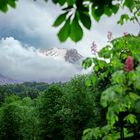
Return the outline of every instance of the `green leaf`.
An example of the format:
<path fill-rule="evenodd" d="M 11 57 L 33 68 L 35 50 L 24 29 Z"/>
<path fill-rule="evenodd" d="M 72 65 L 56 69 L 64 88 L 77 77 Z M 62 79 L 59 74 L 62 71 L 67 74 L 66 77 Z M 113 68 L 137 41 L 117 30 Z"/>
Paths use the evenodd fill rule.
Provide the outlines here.
<path fill-rule="evenodd" d="M 135 105 L 134 108 L 134 109 L 136 113 L 140 113 L 140 100 L 138 100 Z"/>
<path fill-rule="evenodd" d="M 106 135 L 110 132 L 110 127 L 107 125 L 105 125 L 105 126 L 101 128 L 102 133 Z"/>
<path fill-rule="evenodd" d="M 125 119 L 128 123 L 133 124 L 137 123 L 136 116 L 132 114 L 127 115 L 124 119 L 125 122 Z"/>
<path fill-rule="evenodd" d="M 94 73 L 93 73 L 92 77 L 92 81 L 95 85 L 96 83 L 98 78 L 96 74 Z"/>
<path fill-rule="evenodd" d="M 6 13 L 8 11 L 8 7 L 6 3 L 2 3 L 0 0 L 0 9 L 1 11 Z"/>
<path fill-rule="evenodd" d="M 88 59 L 87 57 L 84 61 L 83 59 L 82 66 L 86 69 L 92 66 L 93 62 L 93 59 L 88 57 Z"/>
<path fill-rule="evenodd" d="M 111 62 L 111 64 L 116 72 L 117 69 L 118 70 L 123 69 L 123 65 L 120 61 L 119 59 L 114 58 Z"/>
<path fill-rule="evenodd" d="M 115 4 L 117 5 L 112 5 L 111 10 L 112 8 L 113 13 L 116 14 L 118 12 L 119 8 L 119 4 Z"/>
<path fill-rule="evenodd" d="M 130 12 L 131 11 L 134 5 L 134 1 L 132 0 L 125 0 L 124 5 L 129 8 Z"/>
<path fill-rule="evenodd" d="M 75 14 L 75 17 L 72 22 L 71 24 L 70 37 L 74 42 L 77 42 L 81 40 L 83 36 L 83 31 L 79 23 L 78 18 Z"/>
<path fill-rule="evenodd" d="M 92 133 L 95 139 L 100 139 L 102 136 L 101 131 L 99 127 L 94 128 L 92 129 Z"/>
<path fill-rule="evenodd" d="M 116 99 L 116 94 L 113 89 L 113 87 L 111 87 L 107 89 L 102 93 L 100 101 L 101 105 L 105 108 L 106 107 L 113 101 L 114 101 L 115 97 Z"/>
<path fill-rule="evenodd" d="M 62 6 L 63 5 L 65 4 L 66 0 L 52 0 L 55 4 L 58 3 Z"/>
<path fill-rule="evenodd" d="M 65 4 L 66 0 L 59 0 L 59 3 L 61 6 Z"/>
<path fill-rule="evenodd" d="M 64 25 L 60 30 L 58 34 L 58 37 L 61 42 L 62 42 L 66 41 L 69 36 L 70 32 L 70 19 L 68 19 L 65 23 Z"/>
<path fill-rule="evenodd" d="M 86 14 L 82 12 L 79 12 L 80 18 L 80 20 L 84 26 L 85 27 L 88 29 L 92 28 L 91 27 L 91 20 L 89 14 Z"/>
<path fill-rule="evenodd" d="M 103 14 L 104 12 L 104 7 L 97 7 L 97 8 L 93 6 L 92 9 L 92 15 L 94 19 L 98 22 Z"/>
<path fill-rule="evenodd" d="M 75 2 L 75 0 L 67 0 L 68 5 L 70 6 L 74 4 Z"/>
<path fill-rule="evenodd" d="M 109 6 L 105 6 L 104 12 L 107 16 L 111 16 L 112 14 L 112 10 Z"/>
<path fill-rule="evenodd" d="M 99 65 L 95 65 L 94 67 L 94 71 L 97 72 L 99 71 Z"/>
<path fill-rule="evenodd" d="M 86 82 L 85 83 L 87 87 L 91 86 L 92 82 L 91 84 L 91 79 L 88 75 L 86 78 Z"/>
<path fill-rule="evenodd" d="M 108 135 L 106 136 L 104 136 L 102 140 L 114 140 L 114 138 L 112 136 Z"/>
<path fill-rule="evenodd" d="M 94 19 L 98 22 L 99 22 L 100 18 L 101 17 L 96 15 L 96 11 L 94 7 L 92 7 L 92 15 Z"/>
<path fill-rule="evenodd" d="M 119 119 L 117 115 L 115 114 L 114 110 L 110 107 L 109 109 L 108 107 L 108 111 L 106 117 L 110 126 L 113 127 L 113 126 Z"/>
<path fill-rule="evenodd" d="M 108 64 L 103 60 L 99 60 L 98 63 L 99 67 L 102 69 Z"/>
<path fill-rule="evenodd" d="M 102 135 L 101 131 L 99 127 L 98 127 L 91 129 L 89 128 L 85 130 L 84 129 L 82 140 L 90 140 L 97 139 L 101 139 Z"/>
<path fill-rule="evenodd" d="M 8 5 L 14 8 L 16 7 L 16 0 L 0 0 L 0 10 L 3 12 L 7 12 L 8 10 Z"/>
<path fill-rule="evenodd" d="M 136 101 L 140 99 L 140 96 L 138 94 L 131 92 L 128 94 L 131 101 Z"/>
<path fill-rule="evenodd" d="M 66 18 L 67 13 L 68 12 L 64 13 L 58 16 L 53 25 L 55 27 L 59 26 L 60 25 L 64 22 Z"/>
<path fill-rule="evenodd" d="M 121 15 L 120 19 L 117 23 L 121 25 L 125 24 L 124 23 L 124 21 L 128 21 L 129 19 L 129 18 L 128 14 L 125 14 Z"/>
<path fill-rule="evenodd" d="M 104 11 L 104 7 L 102 6 L 95 9 L 95 14 L 99 17 L 101 17 L 103 15 Z"/>
<path fill-rule="evenodd" d="M 115 71 L 117 72 L 113 73 L 112 78 L 112 83 L 115 84 L 125 84 L 126 79 L 125 76 L 124 71 L 120 70 L 121 71 Z"/>
<path fill-rule="evenodd" d="M 98 53 L 99 57 L 108 58 L 112 57 L 111 56 L 112 50 L 110 48 L 112 47 L 108 45 L 108 46 L 105 47 L 101 49 Z"/>
<path fill-rule="evenodd" d="M 82 140 L 92 140 L 93 138 L 92 130 L 93 129 L 89 128 L 84 130 Z"/>
<path fill-rule="evenodd" d="M 133 88 L 140 90 L 140 70 L 138 69 L 139 67 L 138 68 L 137 66 L 136 71 L 132 71 L 128 73 L 129 83 L 130 86 L 131 84 L 135 87 Z"/>
<path fill-rule="evenodd" d="M 11 7 L 16 8 L 16 0 L 8 0 L 8 3 Z"/>

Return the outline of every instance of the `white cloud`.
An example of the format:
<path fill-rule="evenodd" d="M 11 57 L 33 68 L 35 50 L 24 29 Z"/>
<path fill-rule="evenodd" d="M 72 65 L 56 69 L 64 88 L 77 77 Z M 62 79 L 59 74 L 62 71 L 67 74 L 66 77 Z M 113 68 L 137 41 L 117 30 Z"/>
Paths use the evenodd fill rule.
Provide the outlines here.
<path fill-rule="evenodd" d="M 74 74 L 78 74 L 80 71 L 73 65 L 69 63 L 65 62 L 65 60 L 61 58 L 57 57 L 46 57 L 42 56 L 40 50 L 32 47 L 23 47 L 23 45 L 18 41 L 11 37 L 7 37 L 9 38 L 2 39 L 0 42 L 0 72 L 3 74 L 18 80 L 40 81 L 46 81 L 50 82 L 55 81 L 61 81 L 66 80 L 73 76 Z"/>

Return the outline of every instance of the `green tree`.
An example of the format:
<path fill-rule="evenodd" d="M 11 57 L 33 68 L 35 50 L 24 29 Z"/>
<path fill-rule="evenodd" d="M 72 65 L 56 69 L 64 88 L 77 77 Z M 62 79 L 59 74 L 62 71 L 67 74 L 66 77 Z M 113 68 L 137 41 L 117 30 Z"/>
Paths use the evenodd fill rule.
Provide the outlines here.
<path fill-rule="evenodd" d="M 22 109 L 21 114 L 22 117 L 21 122 L 21 127 L 20 131 L 22 135 L 23 139 L 24 140 L 39 140 L 39 135 L 40 131 L 39 126 L 39 115 L 37 111 L 36 105 L 35 105 L 36 103 L 37 102 L 28 97 L 27 97 L 22 100 L 21 101 L 20 108 Z"/>
<path fill-rule="evenodd" d="M 21 110 L 17 101 L 18 101 L 18 98 L 16 96 L 12 96 L 8 98 L 7 97 L 6 101 L 0 109 L 0 137 L 1 140 L 9 140 L 9 139 L 13 140 L 17 140 L 22 139 L 22 136 L 20 132 L 21 124 L 21 113 L 20 115 Z"/>
<path fill-rule="evenodd" d="M 85 85 L 85 80 L 86 76 L 76 76 L 68 82 L 67 82 L 63 88 L 64 93 L 61 104 L 62 104 L 62 109 L 57 112 L 57 116 L 60 116 L 61 121 L 62 120 L 64 140 L 80 140 L 82 136 L 82 133 L 84 129 L 92 126 L 96 126 L 96 124 L 100 118 L 101 117 L 98 117 L 100 111 L 100 107 L 99 107 L 97 102 L 96 101 L 97 96 L 94 93 L 93 89 L 90 88 Z"/>
<path fill-rule="evenodd" d="M 60 87 L 57 85 L 53 84 L 39 97 L 38 102 L 38 109 L 40 120 L 40 136 L 42 140 L 47 140 L 45 139 L 52 140 L 62 140 L 63 138 L 63 136 L 61 132 L 62 128 L 62 123 L 58 116 L 57 115 L 57 110 L 58 112 L 61 108 L 60 101 L 61 103 L 61 98 L 63 94 Z"/>
<path fill-rule="evenodd" d="M 33 101 L 28 97 L 27 97 L 22 100 L 17 96 L 13 95 L 6 97 L 4 103 L 2 103 L 0 110 L 0 139 L 3 140 L 39 140 L 39 121 L 37 112 Z"/>
<path fill-rule="evenodd" d="M 139 80 L 140 74 L 139 72 L 140 68 L 139 64 L 140 60 L 140 52 L 138 51 L 140 47 L 140 36 L 127 35 L 122 37 L 117 38 L 111 41 L 109 45 L 106 46 L 98 52 L 98 58 L 89 58 L 84 61 L 85 66 L 91 62 L 95 64 L 93 68 L 93 75 L 90 79 L 90 84 L 96 87 L 103 81 L 104 88 L 102 88 L 101 95 L 100 104 L 107 110 L 106 115 L 107 124 L 103 127 L 97 127 L 93 129 L 88 129 L 84 131 L 84 135 L 83 140 L 102 139 L 104 140 L 109 139 L 114 140 L 119 138 L 122 140 L 126 137 L 134 135 L 132 139 L 136 139 L 139 135 L 140 131 L 138 121 L 139 123 L 139 103 L 140 99 L 139 92 L 140 91 L 139 84 Z M 87 65 L 90 66 L 92 65 Z"/>

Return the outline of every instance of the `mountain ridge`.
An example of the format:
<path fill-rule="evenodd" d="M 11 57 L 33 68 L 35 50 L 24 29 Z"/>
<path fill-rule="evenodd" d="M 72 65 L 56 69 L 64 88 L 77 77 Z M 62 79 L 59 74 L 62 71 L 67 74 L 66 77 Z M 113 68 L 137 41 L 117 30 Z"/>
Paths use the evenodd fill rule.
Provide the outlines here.
<path fill-rule="evenodd" d="M 81 54 L 79 54 L 77 50 L 73 48 L 69 49 L 65 48 L 58 48 L 54 47 L 56 48 L 51 48 L 45 51 L 43 51 L 43 54 L 46 56 L 51 56 L 64 58 L 65 61 L 70 63 L 75 64 L 79 62 L 84 58 Z"/>

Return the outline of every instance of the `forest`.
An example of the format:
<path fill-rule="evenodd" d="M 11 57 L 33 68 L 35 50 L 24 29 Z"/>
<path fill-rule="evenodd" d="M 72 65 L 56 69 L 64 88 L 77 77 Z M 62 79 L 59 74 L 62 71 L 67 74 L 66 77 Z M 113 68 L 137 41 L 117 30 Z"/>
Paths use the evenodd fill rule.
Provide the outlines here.
<path fill-rule="evenodd" d="M 97 125 L 101 125 L 100 122 L 102 119 L 102 125 L 105 123 L 103 117 L 99 117 L 101 112 L 103 113 L 104 109 L 100 106 L 99 101 L 99 94 L 93 94 L 94 90 L 92 87 L 87 87 L 85 84 L 85 80 L 86 76 L 82 76 L 77 76 L 72 79 L 66 83 L 56 83 L 52 84 L 38 83 L 24 83 L 20 85 L 6 85 L 0 87 L 1 93 L 0 97 L 1 101 L 0 110 L 0 139 L 3 140 L 37 140 L 45 139 L 52 140 L 60 140 L 65 139 L 70 140 L 75 139 L 80 140 L 82 136 L 84 128 L 92 127 Z"/>

